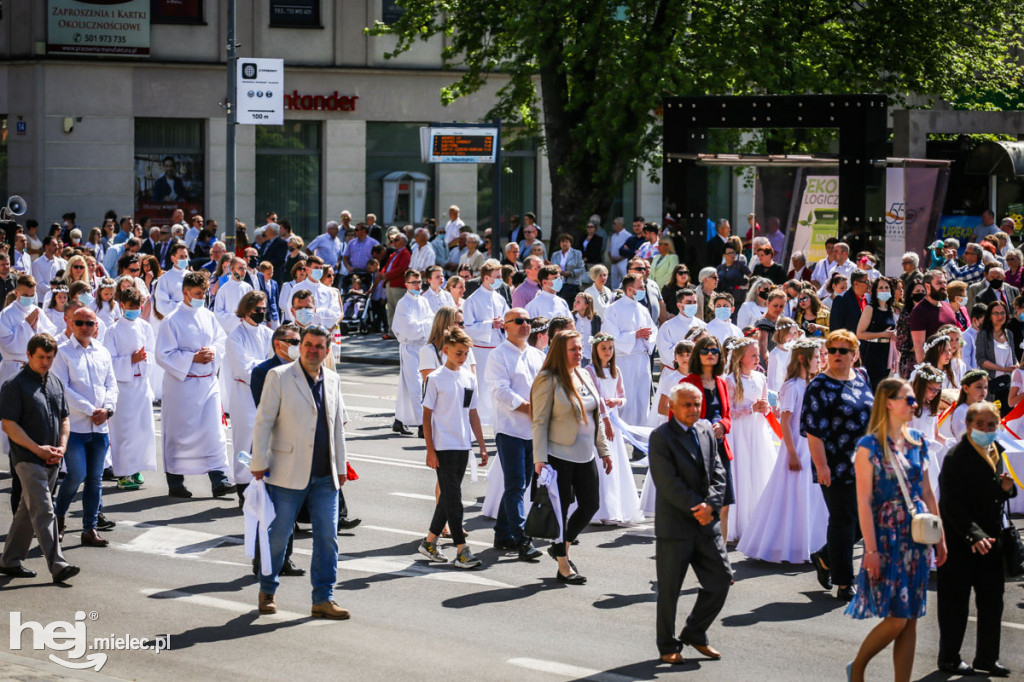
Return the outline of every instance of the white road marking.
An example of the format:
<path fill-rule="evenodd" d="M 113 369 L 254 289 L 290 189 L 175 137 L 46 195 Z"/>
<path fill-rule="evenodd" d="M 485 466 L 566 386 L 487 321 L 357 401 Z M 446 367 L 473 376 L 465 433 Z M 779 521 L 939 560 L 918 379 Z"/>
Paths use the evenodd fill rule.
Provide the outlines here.
<path fill-rule="evenodd" d="M 257 610 L 256 605 L 175 590 L 163 590 L 151 588 L 144 588 L 139 591 L 147 597 L 158 595 L 157 599 L 163 599 L 172 600 L 194 606 L 204 606 L 237 613 L 251 613 Z M 329 624 L 328 620 L 311 619 L 310 615 L 295 612 L 278 610 L 277 614 L 260 614 L 260 619 L 287 620 L 295 620 L 310 619 L 310 625 L 320 625 Z"/>
<path fill-rule="evenodd" d="M 1014 623 L 1004 621 L 1000 624 L 1004 627 L 1014 629 L 1024 630 L 1024 624 Z M 967 619 L 973 622 L 977 622 L 977 618 L 972 616 Z"/>
<path fill-rule="evenodd" d="M 405 561 L 379 557 L 353 557 L 340 554 L 338 569 L 373 574 L 388 574 L 404 577 L 423 578 L 448 582 L 477 585 L 489 587 L 508 588 L 513 585 L 486 578 L 478 571 L 458 569 L 453 566 L 440 565 L 418 560 Z M 311 555 L 311 550 L 295 547 L 292 554 Z"/>
<path fill-rule="evenodd" d="M 512 658 L 507 661 L 510 665 L 530 670 L 548 673 L 574 679 L 582 678 L 604 682 L 624 682 L 633 679 L 627 676 L 556 662 L 530 658 Z"/>
<path fill-rule="evenodd" d="M 391 458 L 387 458 L 372 456 L 347 454 L 348 459 L 357 462 L 377 464 L 433 471 L 424 464 L 417 464 L 410 460 L 406 460 Z"/>
<path fill-rule="evenodd" d="M 391 492 L 390 495 L 412 499 L 435 502 L 434 496 L 430 495 L 409 493 L 397 492 Z M 480 506 L 475 500 L 462 500 L 462 505 L 466 508 Z"/>

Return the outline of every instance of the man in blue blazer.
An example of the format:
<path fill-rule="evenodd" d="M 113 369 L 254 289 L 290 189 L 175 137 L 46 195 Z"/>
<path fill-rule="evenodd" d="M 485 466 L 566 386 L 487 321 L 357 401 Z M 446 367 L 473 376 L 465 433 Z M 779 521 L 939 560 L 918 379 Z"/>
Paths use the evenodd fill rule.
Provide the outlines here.
<path fill-rule="evenodd" d="M 861 270 L 856 270 L 850 273 L 850 285 L 846 292 L 835 299 L 831 309 L 829 325 L 831 330 L 846 329 L 856 334 L 863 307 L 861 303 L 869 288 L 868 273 Z"/>

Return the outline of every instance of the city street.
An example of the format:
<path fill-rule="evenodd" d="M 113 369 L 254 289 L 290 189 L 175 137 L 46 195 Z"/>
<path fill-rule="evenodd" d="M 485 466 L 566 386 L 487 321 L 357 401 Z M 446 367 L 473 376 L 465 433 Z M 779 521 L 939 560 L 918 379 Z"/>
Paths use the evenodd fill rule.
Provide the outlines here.
<path fill-rule="evenodd" d="M 212 499 L 206 477 L 189 477 L 193 500 L 169 499 L 162 474 L 148 473 L 141 491 L 118 491 L 113 483 L 104 483 L 105 514 L 119 525 L 104 535 L 112 542 L 108 549 L 83 548 L 79 542 L 81 503 L 73 503 L 65 546 L 66 558 L 83 569 L 69 587 L 52 586 L 36 549 L 25 564 L 42 575 L 27 581 L 0 577 L 0 680 L 35 678 L 175 680 L 208 679 L 396 679 L 569 680 L 574 679 L 839 680 L 865 634 L 877 621 L 855 621 L 842 614 L 842 604 L 820 589 L 809 566 L 769 565 L 732 553 L 736 581 L 720 619 L 710 630 L 711 643 L 725 654 L 720 662 L 701 660 L 693 649 L 683 649 L 688 663 L 674 668 L 658 662 L 655 644 L 655 575 L 653 522 L 634 527 L 591 526 L 572 555 L 589 584 L 578 588 L 555 583 L 555 563 L 546 555 L 533 565 L 492 549 L 491 520 L 479 516 L 487 478 L 463 485 L 471 547 L 484 562 L 483 570 L 461 571 L 451 566 L 428 565 L 415 551 L 431 517 L 435 476 L 424 464 L 423 441 L 391 434 L 398 368 L 360 363 L 340 364 L 350 422 L 347 426 L 349 459 L 361 478 L 344 486 L 351 517 L 361 518 L 363 524 L 339 538 L 340 556 L 335 600 L 353 613 L 346 623 L 311 620 L 309 576 L 281 578 L 277 616 L 257 615 L 257 588 L 242 547 L 243 520 L 234 498 Z M 98 673 L 69 670 L 47 661 L 48 653 L 69 660 L 74 652 L 32 649 L 32 630 L 21 633 L 21 649 L 11 650 L 9 612 L 20 612 L 20 622 L 74 622 L 79 611 L 90 646 L 96 637 L 164 638 L 169 650 L 106 650 L 107 660 Z M 1024 582 L 1008 583 L 1002 631 L 1002 662 L 1024 680 Z M 934 670 L 938 643 L 934 591 L 920 626 L 914 679 L 947 679 Z M 10 527 L 9 474 L 0 478 L 0 533 Z M 309 568 L 312 541 L 308 532 L 296 536 L 294 558 L 302 568 Z M 893 677 L 889 650 L 869 667 L 869 680 Z M 689 575 L 680 602 L 680 629 L 696 593 L 696 579 Z M 969 663 L 973 655 L 975 628 L 971 622 L 962 654 Z M 635 469 L 638 488 L 645 469 Z"/>

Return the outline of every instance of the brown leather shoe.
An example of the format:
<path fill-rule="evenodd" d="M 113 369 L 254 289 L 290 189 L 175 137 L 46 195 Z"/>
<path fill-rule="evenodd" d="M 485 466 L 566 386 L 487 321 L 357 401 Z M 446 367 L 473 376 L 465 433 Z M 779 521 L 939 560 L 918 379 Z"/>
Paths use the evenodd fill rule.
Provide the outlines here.
<path fill-rule="evenodd" d="M 260 614 L 268 615 L 277 613 L 277 609 L 274 595 L 260 591 L 258 597 L 258 609 Z"/>
<path fill-rule="evenodd" d="M 312 605 L 311 613 L 311 617 L 316 618 L 322 618 L 334 620 L 346 620 L 350 618 L 350 612 L 342 608 L 334 601 L 326 601 Z"/>
<path fill-rule="evenodd" d="M 97 531 L 95 529 L 81 533 L 81 544 L 84 546 L 103 548 L 109 546 L 109 541 L 101 537 Z"/>
<path fill-rule="evenodd" d="M 715 660 L 720 660 L 722 657 L 722 653 L 709 645 L 691 645 L 691 646 L 708 659 Z"/>
<path fill-rule="evenodd" d="M 674 665 L 684 664 L 685 660 L 683 656 L 679 652 L 664 654 L 659 657 L 662 662 Z"/>
<path fill-rule="evenodd" d="M 58 541 L 63 542 L 65 534 L 66 522 L 63 516 L 57 517 Z"/>

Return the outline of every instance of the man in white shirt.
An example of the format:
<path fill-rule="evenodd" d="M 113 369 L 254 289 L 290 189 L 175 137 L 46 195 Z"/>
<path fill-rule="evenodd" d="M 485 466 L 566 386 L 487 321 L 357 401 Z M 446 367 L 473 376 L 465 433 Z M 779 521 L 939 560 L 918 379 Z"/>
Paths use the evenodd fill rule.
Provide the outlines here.
<path fill-rule="evenodd" d="M 835 246 L 839 241 L 837 238 L 833 237 L 826 240 L 825 244 L 827 257 L 819 261 L 815 266 L 812 275 L 812 283 L 819 287 L 823 287 L 830 277 L 836 266 L 835 253 Z"/>
<path fill-rule="evenodd" d="M 542 288 L 535 297 L 527 304 L 526 309 L 530 317 L 534 318 L 542 316 L 551 319 L 559 316 L 572 318 L 572 314 L 566 302 L 558 296 L 564 282 L 560 275 L 560 268 L 555 265 L 541 267 L 537 278 Z"/>
<path fill-rule="evenodd" d="M 742 330 L 731 321 L 734 305 L 733 297 L 727 293 L 716 293 L 713 299 L 713 305 L 715 318 L 707 323 L 707 331 L 718 339 L 720 344 L 724 344 L 729 337 L 743 337 Z"/>
<path fill-rule="evenodd" d="M 503 319 L 507 339 L 496 347 L 490 356 L 481 386 L 491 394 L 494 407 L 494 431 L 499 460 L 504 479 L 504 491 L 494 527 L 494 546 L 499 549 L 519 552 L 519 559 L 528 561 L 538 558 L 541 554 L 524 533 L 524 495 L 533 473 L 533 454 L 530 394 L 533 382 L 543 365 L 544 354 L 528 345 L 530 332 L 529 315 L 525 309 L 515 308 L 506 312 Z"/>
<path fill-rule="evenodd" d="M 68 473 L 60 486 L 55 505 L 59 533 L 63 533 L 67 511 L 81 484 L 85 482 L 83 494 L 83 527 L 81 541 L 84 546 L 107 547 L 110 543 L 101 537 L 96 529 L 101 502 L 104 461 L 109 448 L 108 421 L 114 414 L 118 393 L 117 383 L 113 370 L 111 356 L 93 337 L 98 320 L 94 310 L 83 307 L 74 312 L 72 337 L 59 348 L 52 369 L 53 374 L 64 384 L 70 415 L 70 433 L 64 459 Z"/>
<path fill-rule="evenodd" d="M 331 287 L 324 285 L 321 281 L 324 269 L 324 263 L 316 256 L 311 256 L 308 260 L 309 276 L 303 281 L 294 285 L 291 291 L 291 297 L 299 290 L 309 290 L 314 294 L 316 310 L 316 323 L 330 331 L 337 325 L 342 316 L 343 312 L 340 306 L 340 298 L 333 292 Z"/>
<path fill-rule="evenodd" d="M 460 217 L 460 211 L 459 207 L 455 205 L 451 205 L 448 210 L 449 220 L 444 229 L 445 235 L 445 242 L 449 249 L 453 248 L 458 240 L 464 223 Z"/>
<path fill-rule="evenodd" d="M 478 376 L 484 376 L 491 352 L 504 341 L 504 318 L 509 308 L 505 300 L 495 289 L 497 283 L 500 279 L 501 267 L 499 262 L 493 259 L 488 259 L 481 268 L 480 287 L 463 302 L 463 314 L 466 331 L 473 340 Z M 494 409 L 489 391 L 481 391 L 478 414 L 482 424 L 488 425 L 492 423 L 494 418 Z"/>
<path fill-rule="evenodd" d="M 419 350 L 427 343 L 433 323 L 433 315 L 428 304 L 421 295 L 422 276 L 417 270 L 408 269 L 404 277 L 406 293 L 396 304 L 392 330 L 400 344 L 400 379 L 396 400 L 395 420 L 391 430 L 402 435 L 412 435 L 407 426 L 422 427 L 422 409 L 421 405 L 422 379 L 419 370 Z"/>
<path fill-rule="evenodd" d="M 423 272 L 430 266 L 435 265 L 437 256 L 433 248 L 429 243 L 429 232 L 426 228 L 420 227 L 415 230 L 414 235 L 414 243 L 411 248 L 412 255 L 410 262 L 410 268 Z"/>
<path fill-rule="evenodd" d="M 643 426 L 647 424 L 652 382 L 650 358 L 656 347 L 658 332 L 647 306 L 636 300 L 636 295 L 643 285 L 641 277 L 628 273 L 621 282 L 624 296 L 606 308 L 602 329 L 612 335 L 615 339 L 617 369 L 622 373 L 626 394 L 626 403 L 620 409 L 621 418 L 630 426 Z"/>
<path fill-rule="evenodd" d="M 67 268 L 67 263 L 57 256 L 58 243 L 53 235 L 47 235 L 43 240 L 44 253 L 31 266 L 31 272 L 37 283 L 36 291 L 39 301 L 42 302 L 50 288 L 49 284 L 56 276 L 59 271 Z"/>
<path fill-rule="evenodd" d="M 238 257 L 233 257 L 230 263 L 231 276 L 218 290 L 215 298 L 213 310 L 226 336 L 230 333 L 242 322 L 236 314 L 239 303 L 243 296 L 253 290 L 253 287 L 244 281 L 246 270 L 246 264 L 244 260 Z"/>
<path fill-rule="evenodd" d="M 857 268 L 856 264 L 849 258 L 849 246 L 843 242 L 837 242 L 834 247 L 835 265 L 832 272 L 837 272 L 845 276 L 849 279 L 850 276 Z"/>
<path fill-rule="evenodd" d="M 310 254 L 318 256 L 325 263 L 337 268 L 342 254 L 343 244 L 339 236 L 339 226 L 337 222 L 332 220 L 327 222 L 325 233 L 319 235 L 315 238 L 307 245 L 306 249 Z"/>
<path fill-rule="evenodd" d="M 443 270 L 439 265 L 431 264 L 422 271 L 422 275 L 429 287 L 423 292 L 423 296 L 430 306 L 432 313 L 436 313 L 441 307 L 446 306 L 454 307 L 454 300 L 451 294 L 442 288 L 444 283 L 444 277 Z"/>
<path fill-rule="evenodd" d="M 608 253 L 611 264 L 610 279 L 609 286 L 613 289 L 618 288 L 627 271 L 628 259 L 620 254 L 620 250 L 631 236 L 624 228 L 624 220 L 621 216 L 612 221 L 612 232 L 608 241 Z"/>
<path fill-rule="evenodd" d="M 665 322 L 658 330 L 657 345 L 659 359 L 663 369 L 673 369 L 674 357 L 674 349 L 677 343 L 684 340 L 693 329 L 701 329 L 706 327 L 705 323 L 697 317 L 697 303 L 696 292 L 689 287 L 676 291 L 676 301 L 678 306 L 679 314 Z M 688 372 L 684 369 L 680 370 L 685 376 Z"/>
<path fill-rule="evenodd" d="M 183 278 L 188 268 L 189 260 L 187 248 L 184 243 L 178 242 L 171 246 L 171 251 L 169 257 L 172 268 L 166 271 L 157 279 L 153 294 L 153 301 L 156 320 L 161 320 L 174 311 L 183 299 L 182 288 Z M 154 334 L 158 333 L 158 329 L 154 326 Z"/>
<path fill-rule="evenodd" d="M 19 233 L 14 236 L 14 249 L 10 256 L 11 266 L 14 270 L 28 274 L 32 274 L 32 260 L 27 250 L 27 237 L 23 234 Z"/>
<path fill-rule="evenodd" d="M 203 216 L 197 214 L 191 218 L 191 226 L 185 234 L 185 243 L 190 253 L 194 253 L 196 243 L 205 224 Z M 174 221 L 179 224 L 182 221 Z"/>

